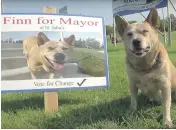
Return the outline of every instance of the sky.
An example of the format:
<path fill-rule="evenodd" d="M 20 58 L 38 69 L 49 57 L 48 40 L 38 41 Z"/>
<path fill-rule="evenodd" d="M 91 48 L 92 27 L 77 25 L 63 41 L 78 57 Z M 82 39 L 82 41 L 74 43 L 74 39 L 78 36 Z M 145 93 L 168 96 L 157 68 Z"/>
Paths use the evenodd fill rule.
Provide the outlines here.
<path fill-rule="evenodd" d="M 4 12 L 12 12 L 17 13 L 21 12 L 28 13 L 41 13 L 43 12 L 43 8 L 44 6 L 55 7 L 57 8 L 57 12 L 62 7 L 66 5 L 68 9 L 68 13 L 71 14 L 80 14 L 98 16 L 104 16 L 106 20 L 106 24 L 111 24 L 112 22 L 112 5 L 111 1 L 113 0 L 3 0 L 4 6 Z"/>
<path fill-rule="evenodd" d="M 57 13 L 60 11 L 58 11 L 61 7 L 66 6 L 67 6 L 68 12 L 68 14 L 80 14 L 94 16 L 100 16 L 104 17 L 105 23 L 107 25 L 112 25 L 113 21 L 112 2 L 112 0 L 3 0 L 3 12 L 6 13 L 41 13 L 43 12 L 43 8 L 44 6 L 55 7 L 57 8 Z M 134 14 L 132 15 L 127 15 L 123 17 L 127 20 L 132 20 L 141 21 L 145 19 L 139 14 Z M 98 37 L 98 35 L 92 33 L 86 34 L 88 37 L 90 34 L 90 37 Z M 174 12 L 174 9 L 173 9 L 170 4 L 170 12 L 176 14 L 176 12 Z M 158 9 L 159 14 L 161 17 L 162 19 L 162 9 Z M 167 15 L 167 8 L 164 8 L 164 12 L 165 18 Z M 147 17 L 148 13 L 148 11 L 144 12 L 142 14 Z M 171 0 L 175 6 L 176 8 L 176 0 Z M 55 35 L 57 34 L 53 34 L 52 32 L 52 38 L 56 38 Z M 11 33 L 11 36 L 15 36 L 16 35 L 15 33 Z M 86 36 L 81 36 L 84 37 Z"/>
<path fill-rule="evenodd" d="M 27 13 L 42 13 L 43 9 L 44 6 L 55 7 L 57 8 L 57 13 L 59 9 L 64 6 L 67 6 L 69 15 L 70 14 L 81 14 L 95 16 L 103 16 L 105 20 L 105 24 L 108 25 L 112 25 L 113 21 L 112 6 L 112 0 L 3 0 L 3 8 L 5 13 L 22 13 L 20 12 Z M 140 14 L 134 14 L 132 15 L 128 15 L 124 17 L 125 19 L 130 20 L 135 20 L 140 21 L 144 19 Z M 170 9 L 171 13 L 176 13 L 170 4 Z M 164 8 L 164 15 L 167 16 L 167 10 L 168 9 Z M 160 17 L 161 15 L 162 17 L 162 9 L 158 9 Z M 176 0 L 171 0 L 172 2 L 175 6 L 176 8 Z M 147 11 L 143 13 L 145 17 L 146 16 L 148 15 L 148 11 Z"/>

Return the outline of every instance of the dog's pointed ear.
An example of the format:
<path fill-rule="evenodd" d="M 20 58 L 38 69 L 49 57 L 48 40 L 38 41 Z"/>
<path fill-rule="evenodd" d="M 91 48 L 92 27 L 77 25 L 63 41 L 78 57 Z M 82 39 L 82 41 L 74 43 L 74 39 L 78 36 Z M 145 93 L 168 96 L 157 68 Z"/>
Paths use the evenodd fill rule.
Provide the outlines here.
<path fill-rule="evenodd" d="M 74 46 L 75 40 L 75 35 L 72 35 L 67 38 L 64 38 L 64 41 L 69 45 Z"/>
<path fill-rule="evenodd" d="M 145 21 L 147 22 L 152 26 L 156 28 L 157 28 L 158 19 L 159 15 L 158 17 L 158 13 L 156 9 L 157 8 L 152 8 L 149 13 L 149 14 L 146 19 Z"/>
<path fill-rule="evenodd" d="M 46 35 L 42 32 L 39 32 L 38 35 L 38 44 L 39 46 L 42 45 L 47 42 L 50 41 Z"/>
<path fill-rule="evenodd" d="M 120 36 L 122 37 L 126 28 L 129 23 L 121 17 L 119 16 L 115 16 L 115 22 L 117 30 Z"/>

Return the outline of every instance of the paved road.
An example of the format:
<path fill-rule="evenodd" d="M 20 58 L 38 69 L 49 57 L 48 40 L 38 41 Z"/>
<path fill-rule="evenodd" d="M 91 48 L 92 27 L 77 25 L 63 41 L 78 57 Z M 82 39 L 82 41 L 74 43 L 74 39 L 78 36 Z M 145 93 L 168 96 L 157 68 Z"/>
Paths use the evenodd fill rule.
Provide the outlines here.
<path fill-rule="evenodd" d="M 21 48 L 9 48 L 11 49 L 7 48 L 5 49 L 1 49 L 1 57 L 9 57 L 20 56 L 24 56 L 23 53 L 23 49 Z"/>
<path fill-rule="evenodd" d="M 31 76 L 29 71 L 27 67 L 23 67 L 21 68 L 14 69 L 10 70 L 7 70 L 1 71 L 1 80 L 26 80 L 31 79 Z M 68 78 L 85 77 L 90 77 L 89 75 L 83 74 L 79 71 L 76 63 L 67 63 L 69 64 L 65 64 L 65 66 L 64 70 L 56 71 L 55 76 L 55 78 L 61 78 L 59 77 Z M 49 77 L 48 73 L 44 72 L 46 71 L 40 71 L 42 72 L 37 72 L 37 77 L 40 79 L 48 79 Z"/>

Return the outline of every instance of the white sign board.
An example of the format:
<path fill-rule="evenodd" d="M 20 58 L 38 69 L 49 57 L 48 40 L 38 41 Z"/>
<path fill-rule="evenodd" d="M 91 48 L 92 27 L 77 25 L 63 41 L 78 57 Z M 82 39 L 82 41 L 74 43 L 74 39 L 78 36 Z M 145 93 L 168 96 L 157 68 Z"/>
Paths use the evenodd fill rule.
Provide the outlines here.
<path fill-rule="evenodd" d="M 108 65 L 107 56 L 106 38 L 104 20 L 102 17 L 62 15 L 44 14 L 3 14 L 1 17 L 1 28 L 3 35 L 1 42 L 1 92 L 7 92 L 50 91 L 73 89 L 102 88 L 108 87 L 109 83 Z M 62 30 L 65 39 L 62 41 L 59 34 Z"/>
<path fill-rule="evenodd" d="M 90 17 L 73 16 L 69 16 L 51 15 L 13 15 L 9 14 L 11 15 L 2 15 L 2 31 L 4 32 L 23 31 L 60 31 L 79 32 L 88 32 L 96 32 L 103 33 L 103 31 L 102 18 Z"/>

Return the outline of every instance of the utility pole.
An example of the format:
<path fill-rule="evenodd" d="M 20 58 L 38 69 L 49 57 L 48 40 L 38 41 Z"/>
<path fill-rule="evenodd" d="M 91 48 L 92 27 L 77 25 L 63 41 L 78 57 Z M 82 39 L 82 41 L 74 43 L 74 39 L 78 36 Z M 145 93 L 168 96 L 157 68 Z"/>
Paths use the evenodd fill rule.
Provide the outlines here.
<path fill-rule="evenodd" d="M 167 12 L 169 25 L 168 28 L 168 40 L 169 46 L 172 46 L 171 39 L 171 24 L 170 13 L 169 4 L 169 0 L 167 0 Z"/>
<path fill-rule="evenodd" d="M 116 28 L 115 17 L 113 15 L 113 39 L 115 47 L 116 47 Z"/>
<path fill-rule="evenodd" d="M 164 26 L 164 43 L 166 43 L 166 35 L 165 24 L 165 20 L 163 8 L 162 9 L 163 18 Z"/>

